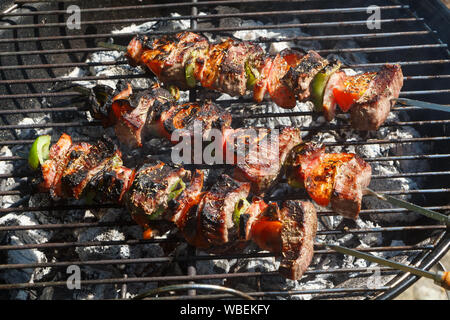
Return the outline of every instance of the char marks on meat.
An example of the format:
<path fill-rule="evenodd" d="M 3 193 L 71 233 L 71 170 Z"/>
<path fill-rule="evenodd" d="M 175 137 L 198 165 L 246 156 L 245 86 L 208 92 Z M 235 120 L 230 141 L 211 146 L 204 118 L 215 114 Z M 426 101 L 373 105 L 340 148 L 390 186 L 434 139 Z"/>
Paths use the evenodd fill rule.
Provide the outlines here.
<path fill-rule="evenodd" d="M 279 272 L 289 279 L 297 280 L 301 278 L 303 274 L 311 263 L 314 253 L 314 240 L 317 230 L 317 216 L 316 211 L 312 203 L 308 201 L 288 200 L 284 202 L 280 211 L 280 219 L 282 223 L 281 233 L 282 255 Z"/>
<path fill-rule="evenodd" d="M 369 184 L 371 179 L 371 166 L 364 161 L 359 156 L 355 155 L 350 161 L 345 162 L 338 166 L 334 178 L 333 191 L 331 197 L 331 206 L 334 211 L 345 217 L 356 220 L 361 209 L 361 204 L 364 191 Z"/>
<path fill-rule="evenodd" d="M 299 101 L 304 101 L 310 97 L 310 85 L 315 76 L 329 63 L 326 59 L 322 58 L 317 52 L 311 50 L 305 55 L 303 57 L 297 66 L 290 68 L 286 75 L 280 80 L 293 91 Z"/>
<path fill-rule="evenodd" d="M 137 171 L 132 184 L 127 194 L 126 204 L 136 222 L 141 225 L 145 225 L 150 220 L 155 219 L 159 219 L 163 213 L 169 206 L 169 195 L 171 191 L 171 187 L 175 186 L 178 181 L 188 175 L 190 171 L 187 171 L 182 168 L 174 167 L 166 164 L 160 161 L 146 163 Z"/>
<path fill-rule="evenodd" d="M 243 157 L 237 158 L 233 177 L 241 181 L 250 181 L 253 194 L 261 194 L 266 191 L 278 181 L 278 179 L 283 173 L 284 164 L 291 150 L 302 141 L 299 128 L 287 127 L 282 127 L 277 134 L 273 134 L 271 130 L 254 130 L 258 136 L 250 137 L 250 141 L 247 142 L 249 149 Z M 235 141 L 242 141 L 242 137 L 247 135 L 247 130 L 243 129 L 235 130 Z M 238 144 L 235 148 L 238 152 L 241 148 Z"/>
<path fill-rule="evenodd" d="M 234 45 L 229 47 L 224 57 L 220 66 L 220 70 L 216 89 L 222 92 L 224 92 L 232 96 L 241 96 L 245 94 L 247 86 L 246 63 L 250 60 L 260 60 L 264 52 L 261 47 L 250 42 L 239 42 Z"/>
<path fill-rule="evenodd" d="M 388 116 L 391 108 L 396 103 L 393 99 L 398 98 L 401 89 L 403 85 L 403 74 L 399 65 L 384 65 L 377 73 L 376 75 L 370 83 L 368 88 L 365 92 L 356 102 L 351 109 L 351 118 L 352 126 L 359 130 L 377 130 L 384 122 Z"/>
<path fill-rule="evenodd" d="M 238 236 L 238 228 L 234 224 L 233 219 L 233 215 L 236 203 L 241 199 L 246 199 L 250 190 L 250 183 L 236 181 L 224 173 L 205 195 L 201 201 L 199 207 L 201 210 L 200 224 L 201 230 L 208 242 L 214 245 L 222 245 L 235 240 Z"/>
<path fill-rule="evenodd" d="M 93 145 L 86 148 L 81 145 L 81 150 L 77 150 L 77 147 L 72 148 L 69 154 L 69 160 L 61 178 L 62 192 L 68 196 L 78 199 L 83 195 L 83 191 L 91 179 L 104 168 L 113 157 L 121 157 L 121 153 L 110 139 L 103 138 Z"/>

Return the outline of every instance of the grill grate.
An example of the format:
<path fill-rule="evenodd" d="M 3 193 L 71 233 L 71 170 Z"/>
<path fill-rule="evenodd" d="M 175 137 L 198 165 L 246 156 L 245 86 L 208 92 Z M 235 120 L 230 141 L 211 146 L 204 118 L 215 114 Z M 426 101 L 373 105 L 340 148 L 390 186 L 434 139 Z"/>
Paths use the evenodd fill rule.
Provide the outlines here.
<path fill-rule="evenodd" d="M 51 129 L 53 140 L 64 130 L 82 130 L 88 126 L 99 127 L 100 123 L 86 121 L 84 99 L 78 92 L 59 89 L 79 81 L 90 81 L 145 78 L 145 74 L 113 76 L 95 76 L 61 77 L 74 68 L 88 68 L 126 65 L 126 61 L 100 62 L 85 62 L 89 54 L 108 50 L 96 47 L 95 43 L 112 38 L 116 43 L 125 44 L 134 33 L 112 33 L 111 30 L 131 24 L 153 21 L 191 20 L 190 29 L 199 32 L 226 35 L 239 30 L 302 29 L 310 35 L 280 39 L 258 39 L 260 43 L 287 41 L 318 41 L 323 47 L 317 50 L 320 54 L 366 54 L 369 63 L 349 63 L 352 68 L 371 68 L 387 63 L 400 63 L 405 75 L 405 85 L 401 95 L 427 101 L 446 104 L 450 95 L 450 56 L 447 45 L 439 40 L 437 32 L 428 26 L 425 18 L 416 16 L 409 5 L 387 0 L 370 1 L 381 8 L 381 30 L 368 30 L 366 24 L 368 3 L 361 0 L 341 2 L 319 0 L 279 1 L 260 0 L 240 1 L 210 1 L 125 5 L 140 1 L 113 1 L 111 7 L 94 7 L 87 1 L 79 1 L 82 18 L 82 30 L 66 30 L 65 23 L 67 2 L 16 0 L 13 8 L 0 15 L 0 101 L 0 147 L 15 148 L 25 145 L 24 152 L 0 156 L 0 171 L 1 199 L 0 218 L 10 214 L 21 215 L 32 211 L 37 215 L 47 211 L 60 217 L 69 212 L 113 208 L 118 207 L 106 205 L 89 206 L 78 203 L 63 203 L 27 204 L 32 195 L 28 183 L 33 175 L 26 167 L 26 151 L 36 136 L 36 130 Z M 114 276 L 103 279 L 81 279 L 81 286 L 115 285 L 121 292 L 121 297 L 125 297 L 128 285 L 139 283 L 164 284 L 223 280 L 226 286 L 236 286 L 242 278 L 254 278 L 256 282 L 278 276 L 277 272 L 223 272 L 202 275 L 196 267 L 196 261 L 266 258 L 274 256 L 266 253 L 200 255 L 192 248 L 188 249 L 189 256 L 140 257 L 125 259 L 84 260 L 71 257 L 42 263 L 10 263 L 5 259 L 9 252 L 40 249 L 50 256 L 59 251 L 94 246 L 141 246 L 151 244 L 171 246 L 181 241 L 176 237 L 148 240 L 133 238 L 110 241 L 81 241 L 56 237 L 45 243 L 0 244 L 0 274 L 8 270 L 24 271 L 50 267 L 59 276 L 32 282 L 9 282 L 0 280 L 0 294 L 25 290 L 31 294 L 45 288 L 66 287 L 64 269 L 71 265 L 86 267 L 114 267 L 179 263 L 187 266 L 182 275 L 176 273 L 138 277 Z M 427 146 L 427 152 L 418 154 L 407 148 L 400 154 L 365 158 L 369 163 L 385 162 L 428 161 L 432 170 L 424 172 L 418 164 L 417 171 L 374 175 L 373 180 L 408 178 L 414 181 L 426 181 L 426 187 L 409 190 L 375 190 L 380 193 L 411 196 L 415 203 L 443 213 L 450 209 L 448 184 L 450 148 L 448 132 L 450 120 L 447 114 L 427 112 L 415 107 L 395 106 L 392 111 L 401 118 L 407 112 L 409 119 L 386 122 L 381 128 L 413 127 L 421 137 L 389 139 L 379 139 L 368 136 L 359 140 L 324 144 L 328 146 L 391 145 L 395 148 L 422 143 Z M 414 282 L 417 277 L 387 268 L 358 267 L 322 269 L 320 265 L 312 264 L 301 282 L 320 274 L 340 279 L 333 288 L 290 290 L 266 290 L 262 288 L 246 293 L 257 298 L 294 297 L 311 295 L 315 298 L 392 298 Z M 363 251 L 411 254 L 409 264 L 429 269 L 448 249 L 450 241 L 446 227 L 425 219 L 420 219 L 411 224 L 403 222 L 396 225 L 367 228 L 354 226 L 318 231 L 319 236 L 329 237 L 376 233 L 382 233 L 386 238 L 404 240 L 403 245 L 383 245 L 357 248 Z M 78 221 L 0 226 L 0 241 L 14 232 L 48 230 L 58 232 L 102 228 L 110 229 L 134 225 L 127 220 L 116 222 L 86 221 L 81 217 Z M 239 118 L 318 117 L 315 112 L 287 112 L 282 114 L 269 112 L 262 114 L 238 114 Z M 234 18 L 263 20 L 264 26 L 209 26 L 215 22 Z M 406 214 L 408 210 L 395 208 L 375 209 L 368 208 L 361 211 L 361 218 L 394 214 Z M 376 270 L 389 279 L 385 284 L 368 287 L 365 282 L 342 281 L 355 277 L 364 279 L 373 275 Z M 176 299 L 214 299 L 231 297 L 225 294 L 207 294 L 190 290 Z M 302 131 L 312 134 L 318 131 L 350 129 L 348 125 L 301 126 Z M 50 121 L 31 124 L 19 123 L 22 118 L 31 115 L 46 115 Z M 215 13 L 216 6 L 230 6 L 238 9 L 238 13 Z M 336 48 L 335 44 L 342 40 L 350 40 L 359 47 Z M 337 255 L 333 251 L 316 249 L 316 256 Z M 337 215 L 331 211 L 319 211 L 319 219 Z M 287 194 L 283 198 L 305 198 L 304 194 Z M 216 101 L 225 107 L 237 100 Z M 253 105 L 250 100 L 238 99 L 243 106 Z M 9 179 L 22 180 L 11 186 L 5 184 Z M 294 17 L 299 17 L 301 23 L 285 23 Z M 7 205 L 7 197 L 15 197 L 16 202 Z M 24 130 L 32 130 L 25 138 L 19 133 Z M 160 35 L 179 31 L 155 31 Z M 169 16 L 174 10 L 181 14 L 177 17 Z M 172 295 L 160 299 L 174 299 Z M 192 99 L 197 93 L 191 92 Z"/>

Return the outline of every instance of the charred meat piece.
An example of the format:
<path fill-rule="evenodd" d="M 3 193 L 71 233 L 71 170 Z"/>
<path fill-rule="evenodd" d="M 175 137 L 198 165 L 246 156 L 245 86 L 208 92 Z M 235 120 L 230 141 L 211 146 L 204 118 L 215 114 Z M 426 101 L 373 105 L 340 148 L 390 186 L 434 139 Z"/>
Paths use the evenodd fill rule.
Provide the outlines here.
<path fill-rule="evenodd" d="M 72 140 L 70 136 L 64 133 L 62 134 L 57 143 L 53 144 L 49 152 L 49 159 L 45 161 L 42 165 L 42 169 L 43 181 L 40 186 L 41 189 L 47 191 L 52 189 L 58 182 L 60 178 L 57 176 L 62 174 L 67 162 L 67 156 L 70 149 L 72 145 Z"/>
<path fill-rule="evenodd" d="M 241 96 L 245 94 L 247 87 L 247 73 L 251 72 L 249 62 L 254 62 L 261 58 L 263 54 L 262 48 L 249 42 L 238 42 L 229 47 L 220 65 L 220 70 L 217 85 L 217 90 L 228 94 L 232 96 Z M 255 68 L 253 72 L 256 73 Z"/>
<path fill-rule="evenodd" d="M 403 76 L 402 71 L 399 65 L 384 65 L 372 80 L 364 93 L 351 108 L 351 122 L 353 127 L 358 130 L 377 130 L 384 122 L 388 116 L 391 108 L 396 102 L 392 100 L 398 97 L 403 84 Z"/>
<path fill-rule="evenodd" d="M 112 110 L 116 106 L 124 104 L 130 106 L 131 112 L 127 112 L 121 113 L 114 127 L 116 135 L 121 142 L 131 147 L 141 147 L 143 140 L 150 129 L 149 125 L 161 110 L 162 106 L 173 101 L 172 97 L 168 91 L 160 88 L 154 88 L 156 89 L 146 90 L 130 97 L 130 100 L 117 100 L 112 103 Z"/>
<path fill-rule="evenodd" d="M 246 199 L 250 190 L 250 183 L 239 182 L 226 175 L 222 175 L 219 179 L 204 196 L 199 205 L 199 209 L 201 209 L 200 218 L 200 229 L 204 236 L 211 245 L 222 245 L 237 239 L 238 235 L 239 217 L 234 216 L 236 204 L 242 199 Z"/>
<path fill-rule="evenodd" d="M 194 206 L 187 211 L 185 218 L 183 222 L 183 228 L 181 229 L 183 236 L 187 243 L 197 248 L 203 249 L 207 249 L 211 247 L 211 244 L 208 240 L 206 235 L 202 232 L 201 221 L 202 212 L 205 204 L 203 200 L 206 194 L 205 192 L 201 197 L 199 204 Z"/>
<path fill-rule="evenodd" d="M 168 165 L 160 161 L 145 163 L 136 173 L 132 184 L 127 194 L 126 205 L 134 220 L 139 224 L 145 226 L 150 220 L 160 219 L 165 211 L 172 205 L 171 201 L 176 199 L 185 187 L 185 181 L 182 179 L 188 178 L 190 172 L 183 169 Z"/>
<path fill-rule="evenodd" d="M 295 67 L 290 68 L 285 75 L 281 80 L 288 88 L 293 91 L 299 101 L 304 101 L 310 97 L 310 85 L 315 76 L 327 65 L 329 64 L 328 60 L 324 59 L 316 52 L 311 50 L 307 53 Z"/>
<path fill-rule="evenodd" d="M 253 88 L 253 99 L 257 102 L 259 103 L 263 101 L 265 95 L 268 89 L 268 83 L 269 75 L 271 71 L 273 64 L 273 58 L 271 57 L 266 57 L 262 63 L 262 65 L 259 73 L 260 75 L 259 80 L 258 78 Z"/>
<path fill-rule="evenodd" d="M 306 144 L 295 149 L 294 151 L 295 155 L 293 160 L 289 159 L 288 180 L 291 185 L 299 187 L 304 186 L 307 192 L 316 203 L 322 206 L 328 206 L 331 202 L 331 206 L 334 211 L 348 218 L 356 219 L 360 211 L 363 192 L 370 182 L 371 174 L 371 167 L 354 153 L 325 153 L 325 149 L 311 144 Z"/>
<path fill-rule="evenodd" d="M 62 193 L 67 197 L 71 197 L 78 199 L 82 196 L 85 188 L 92 178 L 106 166 L 109 162 L 114 161 L 114 157 L 121 159 L 121 154 L 112 141 L 108 139 L 104 138 L 91 146 L 86 146 L 81 145 L 80 148 L 71 148 L 67 165 L 61 178 L 61 183 Z"/>
<path fill-rule="evenodd" d="M 206 38 L 200 35 L 190 32 L 184 32 L 175 35 L 176 41 L 176 46 L 174 46 L 166 60 L 163 68 L 159 77 L 162 82 L 166 84 L 172 84 L 183 90 L 190 87 L 186 81 L 186 71 L 185 69 L 190 63 L 189 59 L 195 58 L 196 55 L 200 55 L 209 48 L 209 44 Z"/>
<path fill-rule="evenodd" d="M 294 87 L 288 86 L 282 80 L 292 68 L 298 65 L 302 60 L 303 54 L 295 50 L 285 49 L 276 55 L 273 61 L 272 67 L 269 73 L 267 86 L 271 99 L 278 105 L 284 108 L 293 108 L 296 104 L 296 99 Z"/>
<path fill-rule="evenodd" d="M 371 166 L 356 155 L 348 161 L 343 163 L 337 167 L 334 179 L 333 191 L 331 197 L 331 206 L 334 211 L 349 219 L 356 219 L 361 209 L 361 204 L 364 191 L 369 184 L 371 179 Z"/>
<path fill-rule="evenodd" d="M 176 49 L 178 40 L 176 36 L 172 35 L 166 35 L 161 37 L 150 40 L 146 37 L 137 38 L 132 40 L 132 45 L 128 47 L 128 56 L 131 60 L 144 67 L 147 67 L 156 77 L 160 78 L 165 66 L 166 60 L 170 58 L 171 53 Z M 138 62 L 134 59 L 140 51 L 140 56 Z M 139 44 L 136 42 L 142 42 Z"/>
<path fill-rule="evenodd" d="M 86 195 L 89 201 L 96 203 L 121 203 L 126 192 L 131 185 L 134 175 L 134 170 L 124 167 L 121 159 L 116 155 L 109 159 L 109 160 L 91 179 L 86 187 Z"/>
<path fill-rule="evenodd" d="M 141 56 L 143 52 L 144 48 L 144 43 L 148 41 L 148 40 L 147 36 L 137 35 L 130 41 L 127 47 L 127 51 L 125 55 L 128 60 L 130 65 L 135 67 L 141 64 Z"/>
<path fill-rule="evenodd" d="M 195 132 L 203 133 L 213 128 L 219 129 L 221 130 L 230 127 L 232 119 L 231 114 L 217 105 L 210 102 L 206 102 L 201 105 L 197 103 L 189 103 L 181 105 L 172 105 L 172 107 L 162 113 L 158 122 L 158 126 L 159 130 L 167 139 L 172 140 L 171 136 L 174 131 L 178 129 L 185 129 L 187 134 L 193 137 L 194 131 L 194 126 L 198 126 Z M 179 141 L 171 141 L 175 143 Z"/>
<path fill-rule="evenodd" d="M 211 88 L 215 89 L 218 88 L 218 81 L 220 70 L 220 66 L 225 56 L 227 51 L 234 43 L 233 39 L 228 39 L 224 41 L 216 44 L 210 44 L 209 50 L 201 71 L 197 73 L 199 78 L 198 78 L 203 88 Z"/>
<path fill-rule="evenodd" d="M 307 201 L 300 201 L 288 200 L 284 202 L 280 211 L 280 220 L 282 225 L 280 233 L 281 239 L 281 255 L 282 257 L 279 269 L 280 273 L 289 279 L 296 280 L 300 279 L 310 264 L 314 254 L 314 240 L 317 230 L 317 218 L 316 211 L 312 203 Z"/>
<path fill-rule="evenodd" d="M 284 127 L 277 131 L 265 129 L 261 130 L 241 129 L 235 130 L 234 137 L 230 135 L 236 141 L 234 149 L 238 155 L 236 160 L 236 164 L 233 177 L 241 181 L 247 181 L 251 182 L 252 192 L 256 194 L 261 194 L 268 190 L 278 179 L 283 173 L 284 164 L 291 150 L 302 141 L 299 129 L 291 127 Z M 227 151 L 231 145 L 228 141 Z M 241 156 L 242 151 L 245 153 Z M 246 146 L 243 149 L 242 145 Z"/>

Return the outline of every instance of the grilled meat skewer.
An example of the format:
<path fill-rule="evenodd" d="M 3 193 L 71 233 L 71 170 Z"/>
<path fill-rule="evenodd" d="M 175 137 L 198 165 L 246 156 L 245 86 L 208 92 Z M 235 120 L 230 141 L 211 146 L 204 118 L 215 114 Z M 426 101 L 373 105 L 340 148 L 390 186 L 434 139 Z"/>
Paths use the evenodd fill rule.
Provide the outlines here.
<path fill-rule="evenodd" d="M 304 187 L 312 199 L 318 204 L 325 207 L 330 205 L 333 210 L 345 217 L 352 219 L 356 219 L 360 211 L 361 207 L 362 198 L 371 179 L 371 166 L 355 154 L 351 153 L 326 153 L 325 148 L 311 143 L 304 143 L 294 148 L 287 163 L 287 171 L 288 183 L 294 187 Z"/>
<path fill-rule="evenodd" d="M 157 226 L 156 220 L 164 220 L 171 223 L 179 229 L 189 243 L 205 250 L 214 252 L 228 250 L 233 247 L 240 248 L 245 241 L 256 239 L 257 244 L 281 256 L 281 272 L 288 278 L 299 279 L 311 261 L 313 254 L 313 240 L 317 226 L 314 208 L 310 203 L 299 201 L 286 202 L 280 211 L 276 204 L 267 205 L 260 198 L 254 198 L 251 205 L 247 200 L 251 183 L 238 181 L 226 175 L 222 175 L 211 188 L 203 191 L 203 174 L 197 170 L 193 172 L 158 161 L 147 162 L 137 169 L 133 170 L 123 167 L 120 153 L 109 140 L 104 139 L 93 145 L 83 143 L 73 144 L 69 135 L 63 134 L 58 142 L 52 146 L 48 157 L 42 165 L 42 173 L 44 182 L 40 187 L 45 190 L 64 190 L 57 195 L 66 198 L 94 198 L 99 203 L 123 203 L 137 223 L 147 229 Z M 277 214 L 271 214 L 271 223 L 277 223 L 281 228 L 271 228 L 269 233 L 266 228 L 253 228 L 253 225 L 260 226 L 260 221 L 268 216 L 269 209 Z M 91 196 L 89 191 L 95 191 L 97 195 Z M 53 171 L 47 170 L 48 166 L 56 169 Z M 63 177 L 70 177 L 66 183 Z"/>
<path fill-rule="evenodd" d="M 133 66 L 140 65 L 149 70 L 166 85 L 173 84 L 185 90 L 194 87 L 198 84 L 205 88 L 222 92 L 234 96 L 243 96 L 247 90 L 252 91 L 255 102 L 261 102 L 267 92 L 274 102 L 284 108 L 293 108 L 297 101 L 313 100 L 317 110 L 323 110 L 325 118 L 329 121 L 333 119 L 337 103 L 344 112 L 351 111 L 351 125 L 358 130 L 377 130 L 386 119 L 394 102 L 398 96 L 403 83 L 403 75 L 399 65 L 384 65 L 376 72 L 369 72 L 348 77 L 341 69 L 340 63 L 322 58 L 317 52 L 310 50 L 305 54 L 292 49 L 286 49 L 274 56 L 266 55 L 260 46 L 250 42 L 227 39 L 218 43 L 209 43 L 204 36 L 190 32 L 183 32 L 175 35 L 151 39 L 145 36 L 137 36 L 130 41 L 125 54 Z"/>
<path fill-rule="evenodd" d="M 280 128 L 278 135 L 271 135 L 273 130 L 254 130 L 250 128 L 230 129 L 229 125 L 231 116 L 217 106 L 210 103 L 206 103 L 205 111 L 192 110 L 199 107 L 196 103 L 179 106 L 175 104 L 159 108 L 164 110 L 161 116 L 162 120 L 156 125 L 159 129 L 159 135 L 170 139 L 169 132 L 173 132 L 174 128 L 185 128 L 191 133 L 194 120 L 200 121 L 202 128 L 210 129 L 218 118 L 222 119 L 216 127 L 222 127 L 225 153 L 224 158 L 228 158 L 229 154 L 233 155 L 232 163 L 234 167 L 233 178 L 243 182 L 250 182 L 252 194 L 262 195 L 271 188 L 288 169 L 286 176 L 293 186 L 303 185 L 311 197 L 317 204 L 325 207 L 330 206 L 336 212 L 348 218 L 356 219 L 360 211 L 363 194 L 370 181 L 371 175 L 371 166 L 354 154 L 338 153 L 325 153 L 324 148 L 309 144 L 301 144 L 300 130 L 290 127 Z M 148 103 L 146 112 L 157 120 L 158 104 L 154 109 L 152 105 Z M 114 110 L 114 103 L 122 100 L 115 100 L 108 109 Z M 155 125 L 147 121 L 146 127 Z M 107 117 L 111 120 L 111 116 L 112 110 Z M 286 161 L 291 152 L 290 160 Z M 118 95 L 124 96 L 121 91 Z M 127 87 L 126 92 L 130 93 Z"/>

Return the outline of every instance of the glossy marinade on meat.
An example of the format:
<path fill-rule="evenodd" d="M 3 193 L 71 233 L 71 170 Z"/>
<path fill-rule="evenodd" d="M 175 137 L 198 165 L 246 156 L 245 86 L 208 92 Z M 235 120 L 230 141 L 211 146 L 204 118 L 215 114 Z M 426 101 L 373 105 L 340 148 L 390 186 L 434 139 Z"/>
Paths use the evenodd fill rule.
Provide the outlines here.
<path fill-rule="evenodd" d="M 233 177 L 241 181 L 251 181 L 251 189 L 254 194 L 261 194 L 271 188 L 284 173 L 283 168 L 287 157 L 291 150 L 302 141 L 299 129 L 291 127 L 283 127 L 276 131 L 266 129 L 258 131 L 256 127 L 253 132 L 257 133 L 254 136 L 250 135 L 246 141 L 248 129 L 238 129 L 228 136 L 229 140 L 233 139 L 234 143 L 233 148 L 238 153 L 240 148 L 239 143 L 243 141 L 248 147 L 242 157 L 237 156 Z M 227 140 L 227 148 L 230 149 L 230 144 Z"/>
<path fill-rule="evenodd" d="M 324 147 L 318 146 L 311 143 L 307 143 L 294 149 L 288 161 L 288 180 L 289 184 L 295 187 L 304 187 L 312 199 L 318 204 L 325 207 L 329 205 L 336 212 L 348 218 L 356 219 L 361 209 L 362 198 L 366 188 L 369 184 L 371 179 L 371 166 L 358 156 L 352 153 L 326 153 Z"/>
<path fill-rule="evenodd" d="M 137 36 L 131 40 L 127 50 L 127 55 L 132 65 L 140 65 L 150 70 L 166 85 L 175 85 L 183 89 L 193 88 L 198 85 L 234 96 L 244 96 L 248 91 L 252 91 L 254 100 L 260 103 L 268 92 L 272 101 L 284 108 L 294 108 L 298 101 L 313 101 L 317 111 L 323 110 L 325 118 L 330 122 L 333 118 L 338 104 L 344 112 L 351 112 L 352 126 L 359 130 L 376 130 L 386 118 L 394 99 L 398 97 L 402 85 L 401 76 L 401 69 L 399 65 L 385 65 L 376 72 L 377 78 L 365 95 L 355 96 L 346 92 L 344 82 L 352 81 L 355 76 L 347 76 L 341 69 L 341 63 L 331 71 L 326 69 L 330 62 L 311 49 L 305 54 L 292 49 L 286 49 L 274 55 L 266 54 L 261 47 L 251 42 L 228 38 L 216 43 L 210 43 L 202 36 L 188 31 L 171 36 L 165 36 L 151 40 L 145 37 Z M 361 81 L 357 91 L 362 92 L 366 89 Z"/>
<path fill-rule="evenodd" d="M 233 217 L 236 205 L 240 199 L 246 199 L 250 191 L 250 183 L 246 182 L 240 182 L 233 179 L 227 175 L 221 175 L 219 179 L 204 196 L 199 205 L 202 209 L 200 219 L 200 228 L 206 239 L 213 245 L 221 245 L 233 240 L 238 236 L 238 225 L 235 224 Z"/>
<path fill-rule="evenodd" d="M 115 157 L 121 157 L 121 153 L 109 139 L 101 139 L 96 144 L 92 145 L 85 149 L 81 150 L 74 148 L 69 152 L 68 162 L 61 178 L 61 188 L 63 193 L 71 197 L 78 199 L 82 196 L 85 188 L 91 179 L 107 165 L 111 165 L 110 162 L 113 161 Z"/>
<path fill-rule="evenodd" d="M 155 220 L 160 219 L 164 212 L 172 205 L 172 201 L 185 189 L 185 183 L 183 179 L 187 179 L 190 172 L 180 167 L 175 167 L 164 163 L 160 161 L 151 161 L 144 164 L 137 170 L 132 184 L 127 193 L 125 203 L 132 216 L 141 226 L 150 220 Z"/>

